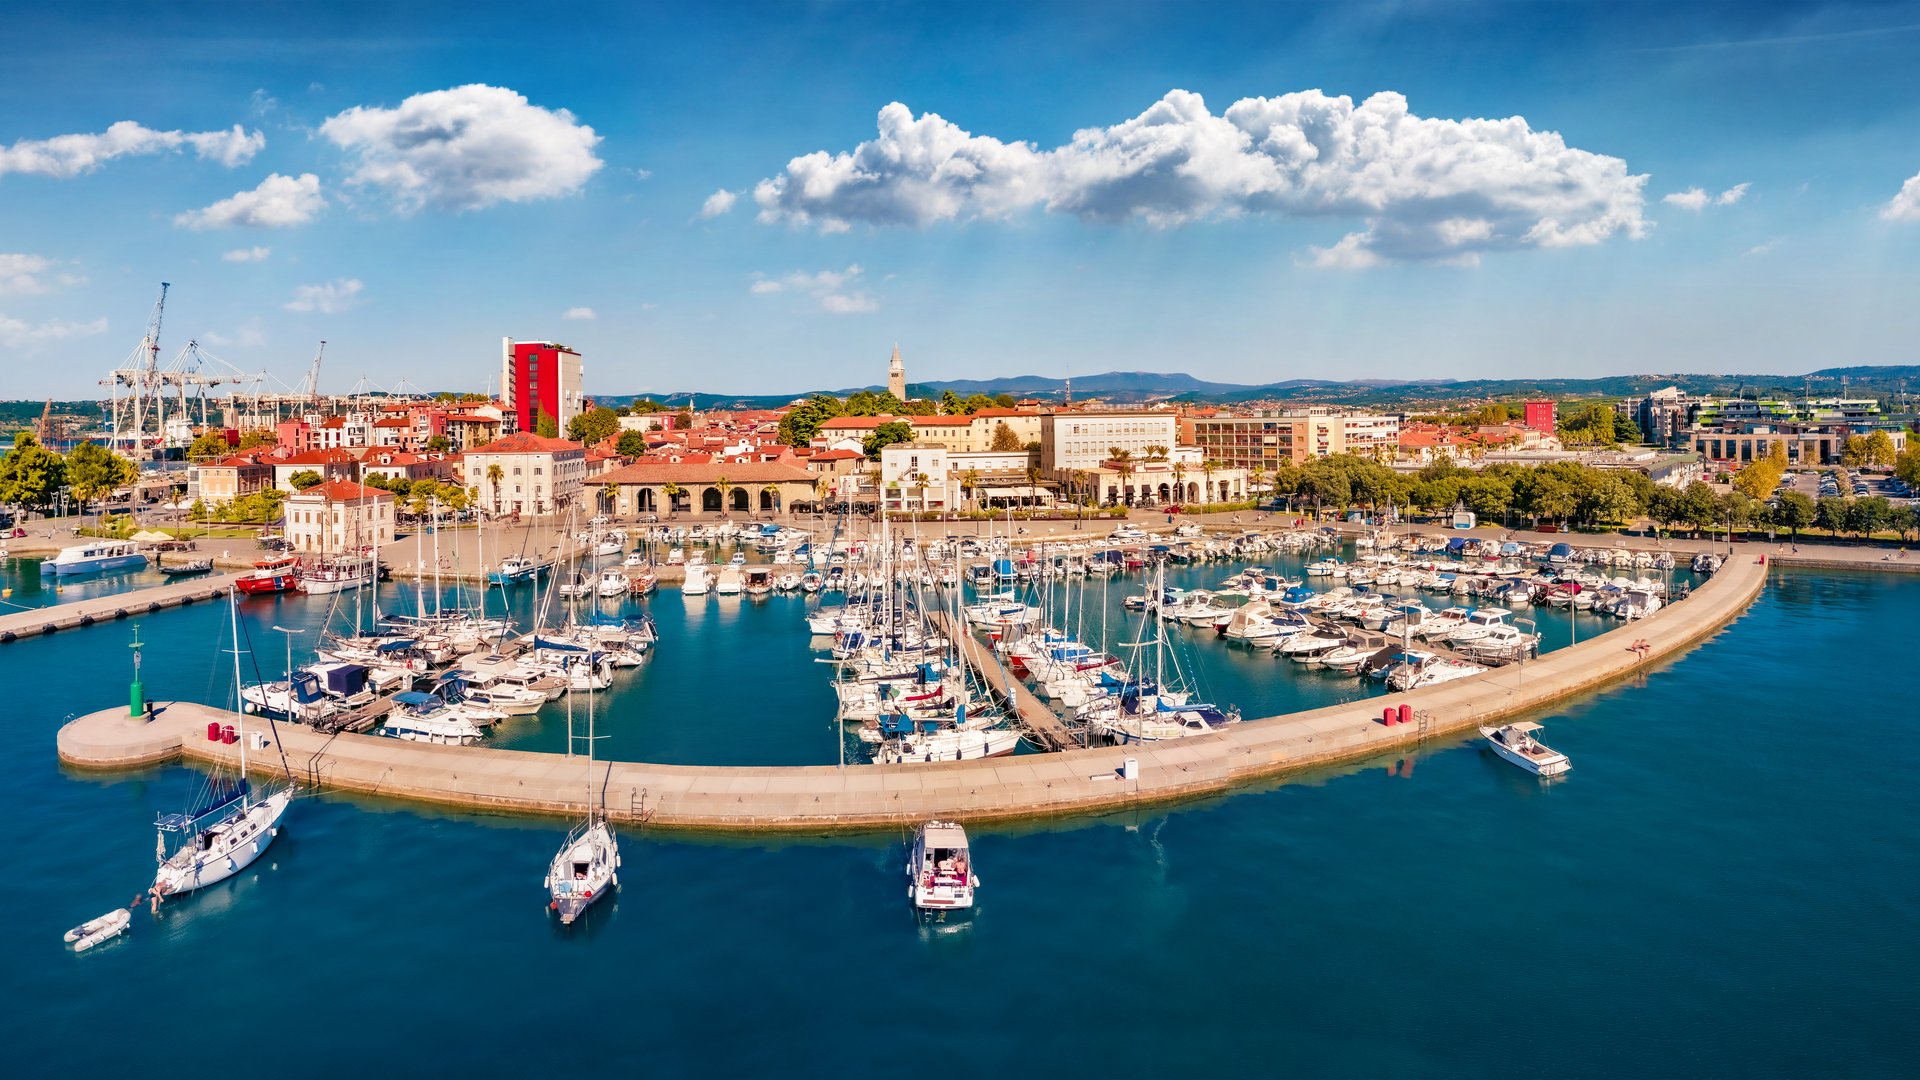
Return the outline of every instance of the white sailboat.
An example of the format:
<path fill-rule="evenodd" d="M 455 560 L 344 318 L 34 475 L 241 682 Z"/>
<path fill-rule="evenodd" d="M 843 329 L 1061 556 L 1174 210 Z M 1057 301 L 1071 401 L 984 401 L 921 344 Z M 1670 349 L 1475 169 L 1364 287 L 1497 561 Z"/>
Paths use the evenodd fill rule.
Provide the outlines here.
<path fill-rule="evenodd" d="M 558 915 L 563 925 L 570 925 L 595 902 L 617 887 L 620 862 L 617 840 L 592 783 L 593 770 L 594 716 L 593 694 L 588 691 L 588 811 L 585 819 L 571 830 L 552 860 L 544 883 L 550 895 L 549 908 Z M 569 756 L 573 740 L 571 707 L 569 709 Z"/>
<path fill-rule="evenodd" d="M 233 730 L 239 749 L 238 775 L 230 780 L 213 779 L 201 804 L 184 812 L 161 815 L 157 821 L 157 871 L 150 891 L 156 908 L 163 897 L 178 895 L 222 881 L 240 872 L 258 858 L 278 835 L 280 824 L 293 796 L 292 786 L 282 786 L 262 796 L 253 790 L 247 774 L 248 739 L 239 694 L 241 683 L 236 595 L 230 591 L 230 624 L 234 639 L 235 723 Z M 169 836 L 176 838 L 170 852 Z"/>

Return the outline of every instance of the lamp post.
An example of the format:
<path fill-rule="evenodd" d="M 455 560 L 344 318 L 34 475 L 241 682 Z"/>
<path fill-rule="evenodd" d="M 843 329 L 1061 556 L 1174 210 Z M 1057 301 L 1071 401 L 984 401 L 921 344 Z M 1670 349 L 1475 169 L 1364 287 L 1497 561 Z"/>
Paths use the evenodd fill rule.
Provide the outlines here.
<path fill-rule="evenodd" d="M 275 624 L 271 629 L 284 635 L 286 644 L 286 704 L 287 718 L 292 721 L 299 722 L 299 718 L 295 713 L 295 707 L 291 660 L 291 640 L 293 635 L 306 632 L 302 629 L 287 628 Z"/>

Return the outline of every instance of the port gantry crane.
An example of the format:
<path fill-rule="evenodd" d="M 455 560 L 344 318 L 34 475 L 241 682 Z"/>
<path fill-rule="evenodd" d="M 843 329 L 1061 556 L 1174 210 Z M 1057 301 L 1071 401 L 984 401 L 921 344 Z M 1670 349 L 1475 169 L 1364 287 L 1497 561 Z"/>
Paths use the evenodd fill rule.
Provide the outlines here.
<path fill-rule="evenodd" d="M 110 388 L 109 423 L 113 448 L 139 460 L 191 442 L 194 400 L 199 404 L 199 424 L 208 423 L 208 391 L 219 386 L 252 386 L 257 394 L 265 373 L 246 373 L 206 352 L 192 339 L 165 368 L 160 365 L 160 338 L 169 283 L 163 282 L 144 336 L 123 365 L 109 372 L 101 384 Z M 169 416 L 168 390 L 173 390 L 173 407 Z"/>

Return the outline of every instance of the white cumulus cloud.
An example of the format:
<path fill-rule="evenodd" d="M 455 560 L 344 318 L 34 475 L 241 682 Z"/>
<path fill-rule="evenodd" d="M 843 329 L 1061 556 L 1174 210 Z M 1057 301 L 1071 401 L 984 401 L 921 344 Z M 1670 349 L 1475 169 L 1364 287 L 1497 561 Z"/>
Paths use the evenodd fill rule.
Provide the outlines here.
<path fill-rule="evenodd" d="M 471 210 L 496 204 L 562 196 L 576 192 L 603 163 L 592 151 L 602 138 L 567 111 L 539 108 L 511 89 L 475 84 L 410 96 L 394 108 L 354 107 L 327 119 L 319 133 L 357 158 L 357 166 L 348 178 L 351 183 L 385 191 L 404 212 L 425 208 Z"/>
<path fill-rule="evenodd" d="M 303 225 L 313 220 L 326 207 L 318 176 L 310 173 L 290 177 L 275 173 L 266 178 L 254 189 L 238 193 L 202 209 L 179 214 L 174 218 L 175 225 L 196 229 L 242 227 L 275 228 Z"/>
<path fill-rule="evenodd" d="M 352 278 L 342 278 L 319 284 L 300 285 L 295 288 L 293 299 L 283 306 L 286 310 L 298 312 L 309 312 L 332 314 L 346 310 L 355 304 L 358 296 L 363 290 L 363 282 Z"/>
<path fill-rule="evenodd" d="M 1567 146 L 1560 134 L 1532 129 L 1523 118 L 1451 120 L 1416 117 L 1399 93 L 1381 92 L 1359 102 L 1315 90 L 1237 101 L 1216 116 L 1198 94 L 1176 89 L 1130 121 L 1079 130 L 1067 144 L 1050 149 L 973 134 L 932 113 L 917 118 L 897 101 L 879 111 L 878 137 L 839 154 L 820 151 L 793 158 L 780 175 L 762 181 L 753 189 L 760 219 L 840 232 L 855 224 L 923 226 L 946 220 L 1005 219 L 1036 207 L 1096 222 L 1142 221 L 1159 228 L 1250 214 L 1356 220 L 1364 226 L 1325 250 L 1342 266 L 1390 259 L 1461 260 L 1484 251 L 1597 244 L 1619 234 L 1644 235 L 1644 175 L 1630 175 L 1624 160 Z"/>
<path fill-rule="evenodd" d="M 716 191 L 705 199 L 697 217 L 703 220 L 723 215 L 729 212 L 737 201 L 738 193 L 723 189 Z"/>
<path fill-rule="evenodd" d="M 597 319 L 597 314 L 591 307 L 577 306 L 566 310 L 561 317 L 566 320 L 592 321 Z"/>
<path fill-rule="evenodd" d="M 756 274 L 749 287 L 750 294 L 771 295 L 791 292 L 809 297 L 817 303 L 821 310 L 833 314 L 849 314 L 870 313 L 879 309 L 879 302 L 868 293 L 853 288 L 864 273 L 862 267 L 855 263 L 844 270 L 823 270 L 815 273 L 795 272 L 776 278 Z"/>
<path fill-rule="evenodd" d="M 271 248 L 263 246 L 255 246 L 244 248 L 227 251 L 222 256 L 223 261 L 238 263 L 249 263 L 262 262 L 268 259 L 271 253 Z"/>
<path fill-rule="evenodd" d="M 133 121 L 121 121 L 110 125 L 105 132 L 68 134 L 45 139 L 22 139 L 0 149 L 0 176 L 10 172 L 66 179 L 88 172 L 117 157 L 149 155 L 192 148 L 198 156 L 232 168 L 250 161 L 265 145 L 265 136 L 258 131 L 248 132 L 238 125 L 223 131 L 195 132 L 153 130 Z"/>
<path fill-rule="evenodd" d="M 52 259 L 35 254 L 0 252 L 0 294 L 36 294 L 49 292 L 56 288 L 85 284 L 87 279 L 83 276 L 59 270 L 59 263 Z"/>
<path fill-rule="evenodd" d="M 0 345 L 16 348 L 31 347 L 75 337 L 97 335 L 105 332 L 108 324 L 104 317 L 83 323 L 77 323 L 55 320 L 34 324 L 0 313 Z"/>
<path fill-rule="evenodd" d="M 216 348 L 236 347 L 253 348 L 266 344 L 267 339 L 258 318 L 254 318 L 241 325 L 229 335 L 211 331 L 202 335 L 202 340 L 207 344 Z"/>
<path fill-rule="evenodd" d="M 1895 222 L 1920 222 L 1920 173 L 1905 181 L 1901 189 L 1881 210 L 1880 217 L 1885 220 Z"/>
<path fill-rule="evenodd" d="M 1749 182 L 1743 182 L 1720 193 L 1715 200 L 1718 205 L 1732 205 L 1741 201 L 1751 186 Z"/>

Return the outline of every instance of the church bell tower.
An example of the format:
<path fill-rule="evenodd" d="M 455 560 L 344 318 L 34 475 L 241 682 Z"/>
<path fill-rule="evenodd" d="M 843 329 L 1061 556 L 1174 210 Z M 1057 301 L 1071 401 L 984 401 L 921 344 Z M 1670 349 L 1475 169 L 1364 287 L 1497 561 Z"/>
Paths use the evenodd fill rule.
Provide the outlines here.
<path fill-rule="evenodd" d="M 893 348 L 888 370 L 887 389 L 895 398 L 904 402 L 906 398 L 906 386 L 903 363 L 897 342 Z"/>

